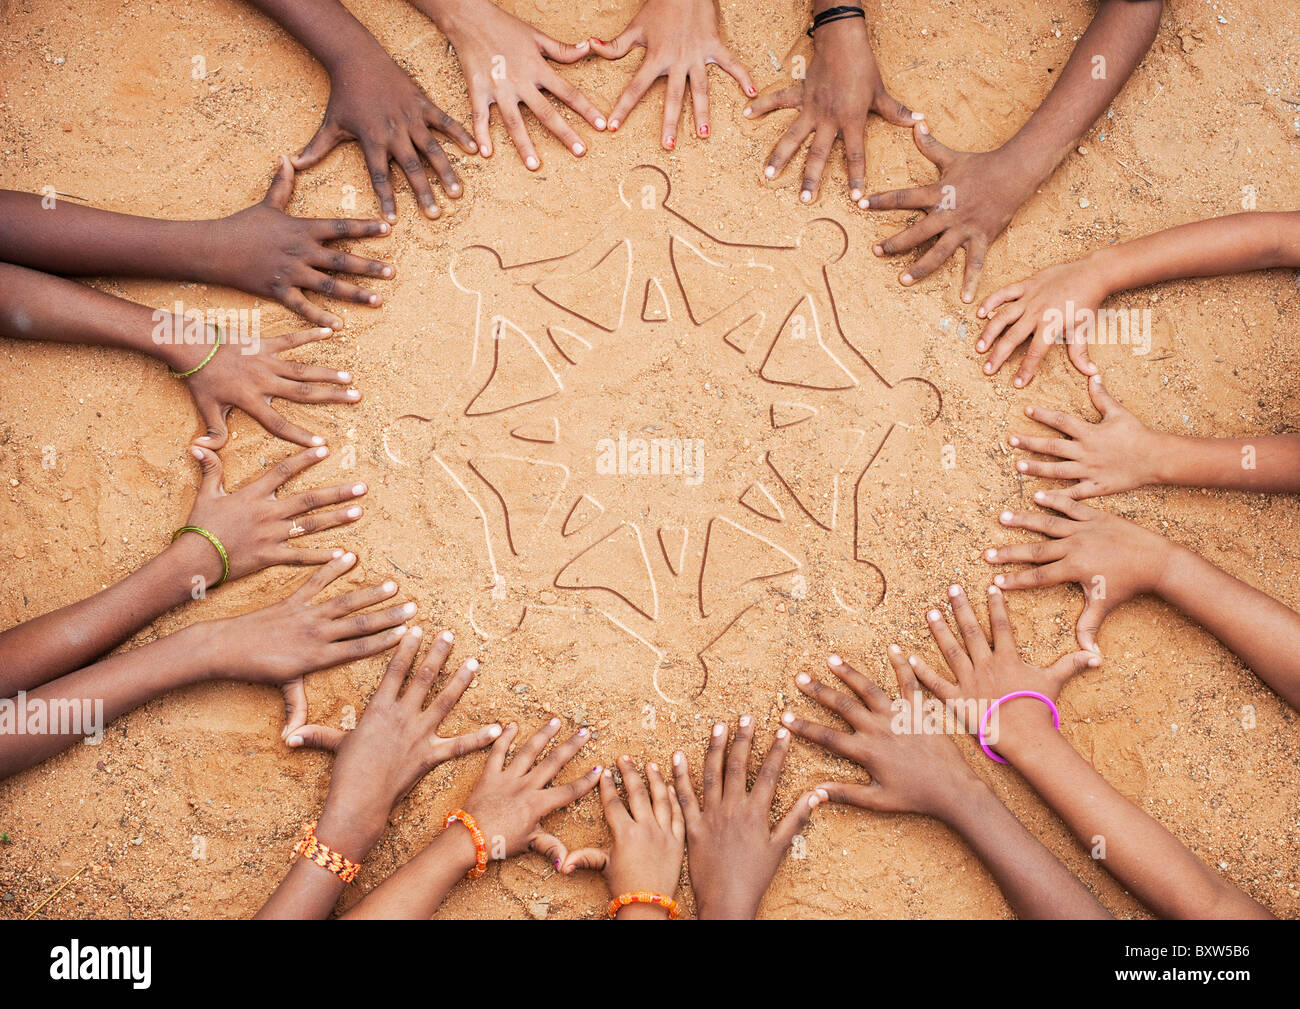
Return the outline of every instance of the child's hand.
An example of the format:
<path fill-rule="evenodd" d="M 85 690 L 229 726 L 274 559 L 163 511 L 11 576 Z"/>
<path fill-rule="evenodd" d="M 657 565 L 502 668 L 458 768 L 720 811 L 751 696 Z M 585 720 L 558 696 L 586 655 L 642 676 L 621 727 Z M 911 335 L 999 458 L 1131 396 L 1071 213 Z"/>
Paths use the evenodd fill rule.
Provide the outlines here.
<path fill-rule="evenodd" d="M 617 760 L 628 795 L 628 805 L 624 805 L 609 769 L 604 770 L 599 780 L 600 798 L 614 842 L 609 849 L 583 849 L 569 853 L 559 868 L 566 875 L 580 868 L 597 870 L 603 874 L 612 897 L 631 892 L 646 891 L 673 898 L 679 880 L 684 853 L 685 829 L 683 814 L 674 791 L 668 787 L 654 762 L 645 766 L 649 790 L 628 755 Z M 620 909 L 619 917 L 661 917 L 667 913 L 656 906 L 633 904 Z"/>
<path fill-rule="evenodd" d="M 394 582 L 358 589 L 325 601 L 313 602 L 314 597 L 355 565 L 357 557 L 350 552 L 324 565 L 286 599 L 240 616 L 207 624 L 220 665 L 219 678 L 281 685 L 286 699 L 286 725 L 282 737 L 306 722 L 307 709 L 303 677 L 307 674 L 362 659 L 394 647 L 406 631 L 405 621 L 415 614 L 416 604 L 408 603 L 366 613 L 359 612 L 393 596 L 398 589 Z"/>
<path fill-rule="evenodd" d="M 876 256 L 892 256 L 909 251 L 935 237 L 935 244 L 900 277 L 900 282 L 907 287 L 928 276 L 963 246 L 966 252 L 962 298 L 967 303 L 973 301 L 988 246 L 1000 235 L 1026 198 L 1032 193 L 1037 180 L 1030 178 L 1015 157 L 999 149 L 988 152 L 960 152 L 949 149 L 931 135 L 925 121 L 914 125 L 914 140 L 921 153 L 941 170 L 939 179 L 929 185 L 874 194 L 858 204 L 864 209 L 889 211 L 903 209 L 923 210 L 927 216 L 873 248 Z"/>
<path fill-rule="evenodd" d="M 487 158 L 493 153 L 489 125 L 491 104 L 497 104 L 508 133 L 529 171 L 537 171 L 541 163 L 526 128 L 519 106 L 526 105 L 546 129 L 556 136 L 574 156 L 581 156 L 587 150 L 581 139 L 542 92 L 546 91 L 576 112 L 597 130 L 605 129 L 605 119 L 589 99 L 552 69 L 547 60 L 571 65 L 586 55 L 590 46 L 585 40 L 577 46 L 561 43 L 502 10 L 487 0 L 466 0 L 464 15 L 443 26 L 463 69 L 473 113 L 473 130 L 480 152 Z"/>
<path fill-rule="evenodd" d="M 225 446 L 228 435 L 226 419 L 232 408 L 241 408 L 274 436 L 305 446 L 324 444 L 324 439 L 290 422 L 271 406 L 271 398 L 276 397 L 300 403 L 357 403 L 361 398 L 360 392 L 348 387 L 352 377 L 349 373 L 280 359 L 278 354 L 333 334 L 333 330 L 322 328 L 259 339 L 255 353 L 246 345 L 221 345 L 207 364 L 185 381 L 207 431 L 195 441 L 215 451 Z M 197 347 L 205 356 L 210 348 L 206 344 Z"/>
<path fill-rule="evenodd" d="M 195 502 L 185 524 L 201 527 L 212 533 L 226 549 L 230 565 L 229 580 L 234 580 L 278 564 L 299 565 L 323 564 L 342 555 L 342 550 L 325 548 L 295 549 L 288 546 L 289 539 L 355 522 L 361 515 L 361 508 L 355 505 L 324 512 L 318 509 L 359 497 L 366 492 L 365 484 L 358 483 L 315 489 L 281 499 L 274 496 L 277 488 L 321 461 L 329 451 L 323 447 L 306 450 L 279 462 L 254 481 L 229 494 L 222 485 L 222 465 L 218 455 L 207 448 L 191 448 L 203 471 Z M 210 583 L 218 580 L 222 569 L 216 550 L 210 548 L 213 561 Z"/>
<path fill-rule="evenodd" d="M 713 0 L 648 0 L 620 35 L 608 42 L 593 38 L 589 42 L 592 51 L 609 61 L 621 59 L 637 46 L 647 49 L 642 63 L 614 107 L 609 120 L 609 130 L 616 130 L 659 77 L 668 77 L 660 142 L 666 149 L 674 148 L 689 79 L 696 131 L 701 138 L 709 136 L 709 64 L 717 64 L 736 80 L 748 97 L 757 94 L 745 68 L 720 39 Z"/>
<path fill-rule="evenodd" d="M 313 325 L 340 329 L 344 320 L 308 302 L 302 290 L 316 291 L 330 297 L 374 307 L 381 303 L 379 295 L 329 275 L 326 271 L 389 279 L 395 274 L 392 267 L 379 261 L 359 257 L 325 245 L 331 241 L 389 234 L 389 224 L 375 220 L 295 218 L 285 212 L 294 189 L 294 169 L 284 157 L 264 200 L 227 218 L 210 223 L 212 233 L 207 242 L 205 279 L 261 297 L 270 298 L 308 319 Z"/>
<path fill-rule="evenodd" d="M 673 762 L 677 796 L 684 814 L 688 843 L 690 875 L 700 919 L 752 919 L 781 861 L 822 797 L 815 792 L 804 793 L 774 829 L 771 824 L 771 806 L 789 746 L 789 731 L 780 728 L 750 791 L 747 784 L 753 730 L 751 717 L 742 715 L 729 756 L 726 752 L 728 731 L 725 723 L 715 724 L 704 760 L 702 810 L 696 800 L 684 753 L 674 753 Z"/>
<path fill-rule="evenodd" d="M 506 759 L 519 727 L 513 723 L 507 725 L 489 753 L 482 773 L 463 807 L 477 822 L 486 840 L 490 858 L 510 857 L 531 848 L 542 854 L 559 869 L 568 851 L 559 839 L 542 831 L 541 819 L 574 802 L 596 787 L 602 767 L 597 765 L 580 778 L 563 785 L 548 786 L 589 740 L 589 731 L 584 728 L 566 741 L 557 745 L 537 764 L 538 758 L 559 729 L 561 720 L 554 718 L 525 741 L 507 767 Z"/>
<path fill-rule="evenodd" d="M 807 204 L 817 198 L 824 169 L 836 138 L 843 136 L 851 197 L 854 202 L 861 200 L 866 178 L 865 132 L 870 114 L 875 113 L 891 124 L 910 127 L 922 116 L 906 108 L 886 91 L 870 45 L 865 20 L 855 18 L 826 24 L 817 30 L 813 55 L 805 78 L 788 87 L 763 94 L 743 110 L 746 117 L 761 116 L 777 109 L 799 109 L 799 114 L 769 154 L 764 173 L 769 180 L 779 175 L 810 135 L 813 139 L 805 164 L 800 199 Z"/>
<path fill-rule="evenodd" d="M 960 642 L 953 634 L 939 610 L 931 610 L 927 616 L 930 631 L 956 680 L 955 684 L 932 670 L 920 656 L 911 656 L 908 661 L 916 676 L 939 700 L 949 705 L 968 733 L 976 734 L 986 705 L 1012 692 L 1023 690 L 1039 692 L 1055 701 L 1066 682 L 1083 670 L 1100 665 L 1100 658 L 1089 651 L 1079 651 L 1063 656 L 1047 669 L 1032 666 L 1022 660 L 1017 650 L 1002 592 L 994 585 L 988 591 L 989 619 L 992 631 L 992 648 L 963 590 L 954 584 L 949 590 L 949 601 L 961 634 Z M 989 722 L 988 737 L 993 740 L 1019 738 L 1035 731 L 1052 729 L 1052 713 L 1041 701 L 1027 697 L 1013 699 L 998 707 Z"/>
<path fill-rule="evenodd" d="M 990 549 L 984 554 L 990 564 L 1030 564 L 1026 570 L 994 577 L 995 585 L 1006 590 L 1036 588 L 1078 582 L 1085 593 L 1085 606 L 1077 625 L 1077 640 L 1082 647 L 1100 654 L 1096 635 L 1109 612 L 1138 595 L 1156 593 L 1177 547 L 1165 538 L 1123 518 L 1080 504 L 1064 491 L 1035 492 L 1034 501 L 1061 514 L 1053 515 L 1042 512 L 1003 512 L 999 519 L 1005 526 L 1039 532 L 1051 539 Z"/>
<path fill-rule="evenodd" d="M 1024 458 L 1017 462 L 1019 472 L 1048 479 L 1077 481 L 1063 492 L 1076 500 L 1117 493 L 1161 482 L 1160 467 L 1169 450 L 1161 436 L 1144 425 L 1107 392 L 1098 374 L 1088 381 L 1088 390 L 1093 403 L 1102 416 L 1098 423 L 1090 423 L 1074 416 L 1043 408 L 1026 407 L 1027 416 L 1066 435 L 1065 439 L 1017 435 L 1010 438 L 1010 446 L 1030 452 L 1056 457 L 1057 463 Z"/>
<path fill-rule="evenodd" d="M 421 628 L 413 627 L 402 639 L 356 727 L 349 732 L 315 723 L 297 727 L 287 739 L 288 746 L 327 749 L 336 754 L 321 822 L 326 825 L 334 817 L 379 837 L 394 806 L 429 772 L 446 761 L 489 746 L 501 733 L 501 726 L 493 724 L 446 738 L 438 734 L 441 725 L 459 700 L 480 666 L 473 658 L 462 664 L 425 708 L 433 682 L 442 671 L 452 648 L 452 635 L 448 630 L 437 636 L 402 696 L 398 693 L 412 667 L 422 636 Z"/>
<path fill-rule="evenodd" d="M 986 375 L 995 374 L 1021 343 L 1030 342 L 1014 381 L 1015 387 L 1024 387 L 1032 380 L 1044 358 L 1054 344 L 1064 342 L 1071 360 L 1081 373 L 1094 376 L 1098 371 L 1088 354 L 1088 341 L 1095 338 L 1095 316 L 1109 292 L 1092 261 L 1086 259 L 1047 268 L 1025 280 L 1000 289 L 987 297 L 977 310 L 978 317 L 991 319 L 976 343 L 977 352 L 990 354 L 982 369 Z M 1077 334 L 1075 323 L 1081 319 L 1094 319 L 1092 327 L 1086 326 Z"/>
<path fill-rule="evenodd" d="M 851 731 L 845 732 L 799 718 L 787 711 L 782 721 L 792 732 L 861 766 L 871 775 L 871 784 L 825 782 L 817 787 L 831 800 L 875 811 L 920 813 L 947 820 L 979 781 L 947 733 L 913 731 L 922 718 L 923 694 L 898 645 L 890 645 L 889 656 L 901 693 L 901 702 L 895 704 L 879 686 L 834 655 L 826 661 L 832 672 L 852 690 L 857 699 L 800 673 L 795 679 L 801 691 L 848 722 Z"/>
<path fill-rule="evenodd" d="M 457 199 L 462 193 L 461 183 L 440 143 L 440 137 L 456 143 L 468 154 L 478 150 L 467 130 L 434 103 L 397 63 L 375 46 L 373 58 L 363 59 L 359 53 L 332 72 L 329 102 L 321 128 L 291 163 L 299 171 L 315 167 L 336 147 L 348 140 L 359 141 L 382 215 L 393 224 L 397 220 L 395 198 L 389 171 L 389 161 L 398 163 L 426 217 L 433 219 L 441 212 L 425 172 L 424 159 L 436 173 L 447 195 Z"/>

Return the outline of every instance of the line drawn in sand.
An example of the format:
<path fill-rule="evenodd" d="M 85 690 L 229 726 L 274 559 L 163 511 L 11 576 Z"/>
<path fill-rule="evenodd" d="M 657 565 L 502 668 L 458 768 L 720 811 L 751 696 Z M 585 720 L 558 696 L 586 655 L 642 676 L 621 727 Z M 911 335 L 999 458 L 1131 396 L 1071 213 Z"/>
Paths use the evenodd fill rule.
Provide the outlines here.
<path fill-rule="evenodd" d="M 476 244 L 458 251 L 450 267 L 452 284 L 475 300 L 466 388 L 449 396 L 472 435 L 464 452 L 442 448 L 433 455 L 438 469 L 472 505 L 482 530 L 490 584 L 471 603 L 471 623 L 485 640 L 511 634 L 527 624 L 530 612 L 591 609 L 652 654 L 652 686 L 661 699 L 676 704 L 698 696 L 707 687 L 711 651 L 759 610 L 764 591 L 788 581 L 796 597 L 811 578 L 844 613 L 860 615 L 883 602 L 886 576 L 869 554 L 881 548 L 862 522 L 868 472 L 892 436 L 933 423 L 941 411 L 942 395 L 928 380 L 910 376 L 891 384 L 843 332 L 829 269 L 844 256 L 850 239 L 841 225 L 825 218 L 811 222 L 787 245 L 756 245 L 717 238 L 670 206 L 668 176 L 645 164 L 626 175 L 598 233 L 568 253 L 506 266 L 495 249 Z M 699 445 L 704 475 L 694 486 L 674 471 Z M 592 457 L 618 444 L 617 471 L 600 471 Z M 384 452 L 398 465 L 408 464 L 384 439 Z M 684 648 L 693 662 L 673 661 Z"/>

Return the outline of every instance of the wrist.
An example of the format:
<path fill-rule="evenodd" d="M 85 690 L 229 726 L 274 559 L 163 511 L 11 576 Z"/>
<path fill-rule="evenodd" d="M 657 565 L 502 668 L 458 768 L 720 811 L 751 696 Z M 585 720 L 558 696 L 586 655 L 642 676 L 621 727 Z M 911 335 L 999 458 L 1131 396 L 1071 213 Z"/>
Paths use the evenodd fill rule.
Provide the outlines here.
<path fill-rule="evenodd" d="M 167 546 L 161 556 L 174 574 L 174 589 L 179 603 L 187 597 L 199 600 L 205 596 L 196 594 L 200 588 L 204 593 L 220 579 L 224 570 L 224 565 L 218 552 L 211 542 L 198 534 L 188 533 L 182 535 Z"/>
<path fill-rule="evenodd" d="M 1165 551 L 1150 587 L 1150 592 L 1166 602 L 1172 602 L 1180 593 L 1180 586 L 1196 584 L 1198 566 L 1206 563 L 1200 556 L 1190 549 L 1161 538 Z"/>
<path fill-rule="evenodd" d="M 1061 745 L 1070 746 L 1049 718 L 1039 723 L 1035 723 L 1019 726 L 1012 732 L 1003 731 L 996 745 L 992 748 L 1012 766 L 1020 770 L 1027 766 L 1028 762 L 1039 758 L 1053 748 Z M 1023 699 L 1035 703 L 1042 704 L 1032 699 Z"/>
<path fill-rule="evenodd" d="M 1181 463 L 1187 452 L 1187 443 L 1190 439 L 1175 434 L 1147 429 L 1147 433 L 1142 450 L 1149 460 L 1147 478 L 1148 485 L 1175 485 L 1181 483 Z"/>
<path fill-rule="evenodd" d="M 1127 289 L 1128 285 L 1124 284 L 1122 266 L 1119 255 L 1115 248 L 1102 248 L 1091 251 L 1078 262 L 1095 294 L 1098 305 L 1115 294 Z"/>
<path fill-rule="evenodd" d="M 361 862 L 369 853 L 382 835 L 387 822 L 387 812 L 375 810 L 373 803 L 353 803 L 338 797 L 332 791 L 327 798 L 315 831 L 317 839 L 353 862 Z"/>
<path fill-rule="evenodd" d="M 472 836 L 467 826 L 461 822 L 457 821 L 446 826 L 438 836 L 431 842 L 431 846 L 439 849 L 440 857 L 458 869 L 462 875 L 466 874 L 477 866 L 477 850 Z"/>
<path fill-rule="evenodd" d="M 459 37 L 465 28 L 472 25 L 476 19 L 474 12 L 476 8 L 480 8 L 484 0 L 412 0 L 415 6 L 431 19 L 442 33 L 456 46 L 455 37 Z"/>

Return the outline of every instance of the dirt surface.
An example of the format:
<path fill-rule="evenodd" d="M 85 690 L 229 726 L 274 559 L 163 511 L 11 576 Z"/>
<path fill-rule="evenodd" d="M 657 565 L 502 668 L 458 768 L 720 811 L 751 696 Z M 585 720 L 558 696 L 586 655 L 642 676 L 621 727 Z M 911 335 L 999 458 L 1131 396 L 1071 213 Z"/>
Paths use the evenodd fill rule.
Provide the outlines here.
<path fill-rule="evenodd" d="M 1040 482 L 1017 476 L 1007 444 L 1029 402 L 1086 411 L 1084 383 L 1058 353 L 1026 393 L 978 372 L 974 311 L 958 301 L 960 259 L 909 291 L 869 248 L 906 220 L 850 207 L 840 152 L 817 204 L 799 205 L 797 170 L 764 184 L 759 170 L 785 119 L 742 120 L 740 90 L 715 71 L 712 136 L 663 151 L 657 141 L 662 82 L 615 137 L 579 128 L 591 152 L 575 161 L 530 121 L 545 164 L 530 176 L 494 120 L 495 157 L 457 159 L 468 193 L 436 223 L 421 219 L 403 188 L 394 235 L 366 247 L 398 267 L 379 311 L 336 305 L 348 326 L 299 358 L 353 370 L 366 397 L 357 407 L 283 407 L 325 435 L 335 450 L 311 481 L 366 480 L 366 517 L 337 540 L 362 558 L 349 583 L 395 578 L 429 627 L 449 627 L 484 666 L 450 726 L 513 718 L 533 727 L 552 713 L 594 729 L 593 762 L 627 752 L 664 763 L 680 746 L 697 766 L 710 723 L 751 711 L 766 742 L 786 705 L 807 709 L 792 680 L 833 650 L 888 683 L 885 645 L 929 649 L 923 615 L 953 580 L 979 589 L 992 575 L 980 552 L 1004 539 L 997 513 L 1025 503 Z M 0 2 L 0 186 L 35 191 L 46 185 L 115 211 L 183 219 L 225 215 L 261 198 L 280 153 L 298 150 L 318 125 L 329 93 L 325 73 L 279 28 L 237 3 L 10 2 Z M 24 917 L 63 885 L 40 913 L 52 917 L 248 917 L 279 880 L 299 825 L 316 814 L 328 783 L 328 757 L 283 747 L 278 692 L 226 683 L 176 692 L 113 724 L 101 747 L 78 747 L 0 786 L 0 917 Z M 1239 208 L 1248 185 L 1262 210 L 1297 207 L 1297 154 L 1300 14 L 1292 3 L 1172 2 L 1151 52 L 1113 107 L 992 247 L 980 293 L 1101 245 Z M 1295 836 L 1300 820 L 1300 748 L 1294 715 L 1212 638 L 1159 603 L 1143 599 L 1114 614 L 1101 633 L 1107 663 L 1065 688 L 1062 729 L 1106 777 L 1244 890 L 1283 916 L 1300 913 Z M 10 342 L 0 346 L 0 623 L 11 626 L 117 581 L 158 551 L 187 514 L 197 477 L 185 446 L 199 430 L 186 393 L 156 362 L 112 351 Z M 1132 291 L 1119 306 L 1152 309 L 1152 349 L 1094 348 L 1110 389 L 1150 424 L 1198 435 L 1294 432 L 1300 369 L 1289 326 L 1300 309 L 1300 277 L 1277 271 Z M 952 146 L 983 150 L 1005 139 L 1042 99 L 1094 11 L 1090 4 L 909 2 L 867 4 L 884 81 Z M 816 813 L 800 858 L 785 861 L 762 908 L 767 917 L 1001 917 L 1010 912 L 989 875 L 954 836 L 931 820 L 834 808 Z M 1292 497 L 1159 490 L 1119 495 L 1102 504 L 1195 547 L 1229 571 L 1298 606 L 1297 503 Z M 599 916 L 607 896 L 598 878 L 560 879 L 530 854 L 452 892 L 443 917 Z M 469 121 L 459 67 L 432 25 L 400 2 L 349 5 L 445 109 Z M 434 771 L 400 808 L 345 905 L 418 850 L 474 781 L 478 757 Z M 726 32 L 762 89 L 788 79 L 792 39 L 803 53 L 806 3 L 722 4 Z M 972 763 L 1019 816 L 1119 916 L 1145 915 L 1009 769 L 994 767 L 963 739 Z M 348 145 L 298 181 L 294 214 L 376 214 L 359 149 Z M 1012 617 L 1029 657 L 1043 663 L 1072 648 L 1078 588 L 1012 596 Z M 286 309 L 194 285 L 105 280 L 95 286 L 154 306 L 260 307 L 266 335 L 303 327 Z M 303 575 L 280 567 L 165 616 L 133 643 L 283 596 Z M 504 3 L 558 38 L 613 37 L 636 4 Z M 382 658 L 309 677 L 312 719 L 337 724 L 364 707 Z M 933 177 L 905 132 L 873 121 L 869 137 L 870 189 Z M 232 487 L 290 451 L 238 413 L 223 458 Z M 818 779 L 861 773 L 798 743 L 782 780 L 781 807 Z M 562 71 L 608 110 L 636 62 L 588 62 Z M 573 845 L 605 836 L 592 796 L 547 823 Z M 666 444 L 667 474 L 639 473 L 636 439 Z"/>

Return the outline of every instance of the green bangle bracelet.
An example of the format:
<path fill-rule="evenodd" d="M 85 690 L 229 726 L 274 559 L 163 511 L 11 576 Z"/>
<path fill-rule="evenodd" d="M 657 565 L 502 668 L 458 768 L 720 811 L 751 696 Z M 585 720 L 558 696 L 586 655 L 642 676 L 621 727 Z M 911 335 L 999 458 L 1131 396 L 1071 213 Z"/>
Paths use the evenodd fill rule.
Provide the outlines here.
<path fill-rule="evenodd" d="M 200 535 L 209 541 L 219 553 L 223 566 L 223 572 L 219 580 L 214 584 L 213 588 L 220 587 L 228 578 L 230 571 L 229 557 L 223 545 L 215 535 L 201 527 L 188 525 L 182 527 L 176 531 L 172 538 L 173 543 L 183 534 L 188 532 Z"/>
<path fill-rule="evenodd" d="M 184 379 L 190 377 L 202 369 L 212 360 L 222 343 L 222 331 L 220 325 L 214 324 L 215 337 L 212 349 L 204 359 L 196 366 L 188 371 L 182 372 L 171 371 L 171 374 L 173 378 Z"/>

